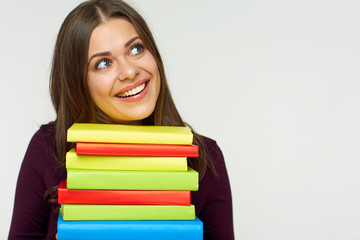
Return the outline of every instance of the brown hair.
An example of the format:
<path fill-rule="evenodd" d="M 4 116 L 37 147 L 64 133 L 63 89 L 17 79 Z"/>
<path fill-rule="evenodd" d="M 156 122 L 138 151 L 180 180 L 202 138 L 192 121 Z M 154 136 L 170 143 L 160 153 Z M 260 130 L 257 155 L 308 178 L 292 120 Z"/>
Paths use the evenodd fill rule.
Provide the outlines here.
<path fill-rule="evenodd" d="M 95 27 L 108 20 L 114 18 L 123 18 L 131 22 L 148 50 L 152 53 L 157 63 L 161 80 L 161 88 L 154 112 L 150 116 L 143 120 L 143 124 L 149 125 L 182 126 L 186 125 L 180 116 L 173 101 L 168 87 L 162 60 L 152 35 L 145 21 L 136 11 L 123 1 L 119 0 L 91 0 L 82 3 L 71 12 L 64 21 L 60 29 L 54 52 L 50 81 L 50 89 L 52 101 L 58 117 L 54 123 L 54 128 L 56 144 L 55 149 L 55 155 L 60 167 L 65 167 L 65 154 L 74 146 L 66 142 L 66 131 L 75 122 L 113 123 L 114 121 L 111 119 L 96 106 L 91 97 L 88 88 L 86 79 L 87 77 L 88 63 L 87 59 L 90 36 Z M 206 159 L 206 148 L 202 139 L 197 133 L 193 131 L 194 137 L 194 144 L 199 145 L 199 158 L 189 159 L 189 166 L 197 170 L 201 179 L 208 166 L 214 173 L 214 168 Z"/>

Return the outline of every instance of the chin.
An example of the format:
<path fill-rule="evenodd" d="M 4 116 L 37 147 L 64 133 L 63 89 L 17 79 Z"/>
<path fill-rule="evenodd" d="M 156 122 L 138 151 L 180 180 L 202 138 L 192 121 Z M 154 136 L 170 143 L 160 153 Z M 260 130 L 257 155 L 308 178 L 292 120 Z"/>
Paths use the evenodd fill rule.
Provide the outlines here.
<path fill-rule="evenodd" d="M 142 120 L 146 119 L 148 117 L 152 114 L 153 111 L 151 111 L 151 112 L 139 114 L 130 114 L 125 117 L 113 116 L 111 116 L 111 118 L 120 123 L 127 124 L 140 124 Z"/>

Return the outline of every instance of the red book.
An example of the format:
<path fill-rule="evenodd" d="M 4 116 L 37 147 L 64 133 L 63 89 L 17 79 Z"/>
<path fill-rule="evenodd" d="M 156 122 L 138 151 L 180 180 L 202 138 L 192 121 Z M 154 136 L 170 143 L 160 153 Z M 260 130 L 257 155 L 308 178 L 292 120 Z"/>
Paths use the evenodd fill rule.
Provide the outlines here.
<path fill-rule="evenodd" d="M 138 144 L 116 143 L 96 143 L 76 142 L 76 153 L 80 155 L 110 155 L 133 156 L 148 156 L 181 157 L 198 157 L 198 146 L 194 145 L 171 145 L 149 144 Z"/>
<path fill-rule="evenodd" d="M 137 190 L 87 190 L 67 189 L 66 184 L 66 180 L 63 180 L 60 185 L 58 189 L 58 204 L 91 204 L 114 205 L 190 205 L 190 191 L 157 191 L 149 190 L 145 191 Z"/>

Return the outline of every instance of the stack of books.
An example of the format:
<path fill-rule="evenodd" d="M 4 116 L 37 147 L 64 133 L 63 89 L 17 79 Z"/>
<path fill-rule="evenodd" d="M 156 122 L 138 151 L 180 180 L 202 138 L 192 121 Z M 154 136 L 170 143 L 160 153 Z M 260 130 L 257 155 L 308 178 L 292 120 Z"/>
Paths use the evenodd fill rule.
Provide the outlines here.
<path fill-rule="evenodd" d="M 76 123 L 68 129 L 67 142 L 76 142 L 76 147 L 68 152 L 66 156 L 67 180 L 62 182 L 58 190 L 58 201 L 61 206 L 58 221 L 58 240 L 65 240 L 99 239 L 106 240 L 114 239 L 135 240 L 145 239 L 154 240 L 176 239 L 201 240 L 203 235 L 203 224 L 195 215 L 195 208 L 191 203 L 190 192 L 198 190 L 198 173 L 187 166 L 187 157 L 198 157 L 198 146 L 192 145 L 193 135 L 188 127 L 144 126 L 134 126 L 128 125 Z"/>

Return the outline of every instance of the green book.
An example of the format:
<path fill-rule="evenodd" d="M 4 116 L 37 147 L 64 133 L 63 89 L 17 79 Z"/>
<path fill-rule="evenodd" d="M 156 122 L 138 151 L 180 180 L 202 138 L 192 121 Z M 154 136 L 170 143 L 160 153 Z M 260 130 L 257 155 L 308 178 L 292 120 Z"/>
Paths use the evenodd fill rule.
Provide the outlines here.
<path fill-rule="evenodd" d="M 186 206 L 182 205 L 93 205 L 71 204 L 61 204 L 61 211 L 64 221 L 73 220 L 195 220 L 195 209 L 194 205 Z"/>
<path fill-rule="evenodd" d="M 67 130 L 67 142 L 96 142 L 119 143 L 133 143 L 156 144 L 168 144 L 191 145 L 193 141 L 193 135 L 189 127 L 165 126 L 124 125 L 116 124 L 107 124 L 85 123 L 75 123 Z"/>
<path fill-rule="evenodd" d="M 181 190 L 198 191 L 198 172 L 190 168 L 186 171 L 131 171 L 109 170 L 94 170 L 72 169 L 67 169 L 67 185 L 68 189 L 91 189 L 136 190 Z"/>
<path fill-rule="evenodd" d="M 80 155 L 76 154 L 75 149 L 71 149 L 66 155 L 66 168 L 71 169 L 87 169 L 110 170 L 128 170 L 151 171 L 187 171 L 187 157 L 150 157 L 128 156 L 113 156 L 91 155 Z"/>

